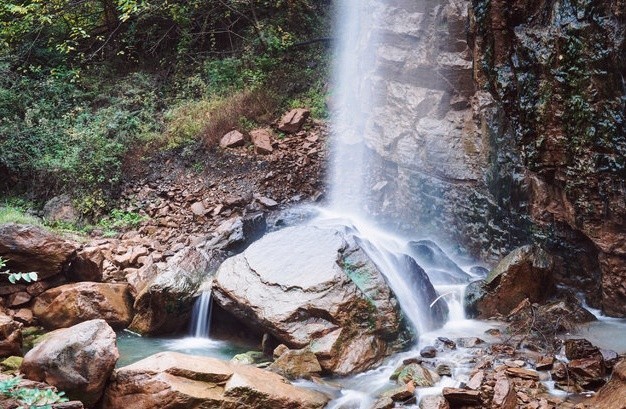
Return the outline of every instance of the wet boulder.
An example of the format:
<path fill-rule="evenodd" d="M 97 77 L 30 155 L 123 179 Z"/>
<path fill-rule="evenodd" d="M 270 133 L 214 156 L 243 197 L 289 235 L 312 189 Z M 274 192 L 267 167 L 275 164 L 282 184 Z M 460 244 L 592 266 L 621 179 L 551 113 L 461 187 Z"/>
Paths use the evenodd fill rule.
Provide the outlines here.
<path fill-rule="evenodd" d="M 44 327 L 51 329 L 64 328 L 77 324 L 86 320 L 103 319 L 113 327 L 119 329 L 127 327 L 133 317 L 132 298 L 128 284 L 118 284 L 81 282 L 68 284 L 50 289 L 37 296 L 33 305 L 32 310 L 34 315 Z"/>
<path fill-rule="evenodd" d="M 72 399 L 80 400 L 88 407 L 92 407 L 99 399 L 119 357 L 115 332 L 104 320 L 90 320 L 71 327 L 57 330 L 47 334 L 42 342 L 38 344 L 26 354 L 20 368 L 21 373 L 28 379 L 49 384 L 63 391 Z"/>
<path fill-rule="evenodd" d="M 399 305 L 384 277 L 362 249 L 347 235 L 333 229 L 308 226 L 298 226 L 268 234 L 239 255 L 229 258 L 220 267 L 213 282 L 213 293 L 215 301 L 245 324 L 273 336 L 278 341 L 293 349 L 309 348 L 317 357 L 323 370 L 339 374 L 347 374 L 367 369 L 377 364 L 387 355 L 400 349 L 407 336 Z"/>
<path fill-rule="evenodd" d="M 7 265 L 12 271 L 21 272 L 38 272 L 40 280 L 60 273 L 66 269 L 78 248 L 77 244 L 68 241 L 37 226 L 29 225 L 20 225 L 13 223 L 0 225 L 0 256 L 9 261 Z"/>
<path fill-rule="evenodd" d="M 134 309 L 135 314 L 129 328 L 139 333 L 153 335 L 158 334 L 171 333 L 181 329 L 188 322 L 193 306 L 195 296 L 201 285 L 217 267 L 214 259 L 210 253 L 195 247 L 188 247 L 178 252 L 165 263 L 157 263 L 149 262 L 136 272 L 131 274 L 127 278 L 135 295 Z"/>
<path fill-rule="evenodd" d="M 507 315 L 521 303 L 526 297 L 532 303 L 545 301 L 555 290 L 553 278 L 554 260 L 547 252 L 536 246 L 528 245 L 516 249 L 508 255 L 492 270 L 484 281 L 480 280 L 471 285 L 465 297 L 466 308 L 470 314 L 485 318 L 500 314 Z"/>
<path fill-rule="evenodd" d="M 207 357 L 191 356 L 173 352 L 162 352 L 115 371 L 108 386 L 101 404 L 102 409 L 132 408 L 137 409 L 155 409 L 220 408 L 277 408 L 322 409 L 329 399 L 321 393 L 291 385 L 287 380 L 279 375 L 247 365 L 234 364 Z"/>

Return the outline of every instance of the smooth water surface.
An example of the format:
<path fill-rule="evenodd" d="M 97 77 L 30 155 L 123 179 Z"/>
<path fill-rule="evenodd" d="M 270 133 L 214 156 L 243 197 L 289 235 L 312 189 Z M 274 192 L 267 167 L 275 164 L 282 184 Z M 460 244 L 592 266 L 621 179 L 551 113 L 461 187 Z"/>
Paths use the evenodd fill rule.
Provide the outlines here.
<path fill-rule="evenodd" d="M 117 368 L 131 364 L 154 354 L 165 351 L 173 351 L 192 355 L 207 356 L 229 361 L 234 355 L 248 351 L 250 347 L 235 344 L 225 341 L 218 341 L 205 338 L 188 337 L 175 339 L 173 338 L 161 338 L 143 337 L 128 331 L 122 331 L 117 334 L 117 343 L 120 354 L 120 358 L 117 363 Z"/>

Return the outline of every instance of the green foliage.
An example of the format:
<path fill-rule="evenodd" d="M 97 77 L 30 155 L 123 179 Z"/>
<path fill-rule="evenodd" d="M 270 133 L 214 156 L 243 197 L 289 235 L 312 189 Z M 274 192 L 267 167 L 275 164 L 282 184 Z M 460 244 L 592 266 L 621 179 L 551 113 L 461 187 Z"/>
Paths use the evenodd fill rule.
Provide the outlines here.
<path fill-rule="evenodd" d="M 75 197 L 83 197 L 78 208 L 85 214 L 97 214 L 105 207 L 108 193 L 116 189 L 120 182 L 122 174 L 122 162 L 132 146 L 153 140 L 159 128 L 155 106 L 154 85 L 146 75 L 132 74 L 112 85 L 101 86 L 96 79 L 68 83 L 62 76 L 9 77 L 0 83 L 0 90 L 17 93 L 22 96 L 20 104 L 11 108 L 0 122 L 0 164 L 16 174 L 28 178 L 28 182 L 41 192 L 57 192 L 62 190 L 77 193 Z"/>
<path fill-rule="evenodd" d="M 41 225 L 41 220 L 24 212 L 24 209 L 7 204 L 0 207 L 0 225 L 8 223 L 26 224 Z"/>
<path fill-rule="evenodd" d="M 322 81 L 318 81 L 316 84 L 299 96 L 289 101 L 289 108 L 301 108 L 305 107 L 310 109 L 312 117 L 320 119 L 324 119 L 328 118 L 329 114 L 327 103 L 327 99 L 328 95 L 326 91 L 325 85 Z"/>
<path fill-rule="evenodd" d="M 105 217 L 98 222 L 97 227 L 110 231 L 114 231 L 137 227 L 144 221 L 148 220 L 148 217 L 135 212 L 128 212 L 117 209 L 113 209 L 108 216 Z"/>
<path fill-rule="evenodd" d="M 21 405 L 16 409 L 51 409 L 53 404 L 68 401 L 64 392 L 57 392 L 53 389 L 49 388 L 44 389 L 20 387 L 21 377 L 12 377 L 0 381 L 0 394 L 18 401 Z"/>
<path fill-rule="evenodd" d="M 7 0 L 0 3 L 0 178 L 7 172 L 11 177 L 1 181 L 9 188 L 20 190 L 41 201 L 63 192 L 73 195 L 78 210 L 89 219 L 96 220 L 110 209 L 120 189 L 125 166 L 133 167 L 133 158 L 141 157 L 155 149 L 189 148 L 202 139 L 210 147 L 228 130 L 240 126 L 244 131 L 272 120 L 279 106 L 284 108 L 292 103 L 311 108 L 315 117 L 326 116 L 324 81 L 319 78 L 325 67 L 317 64 L 325 57 L 318 47 L 292 49 L 295 42 L 326 34 L 328 1 L 292 0 L 225 0 L 207 2 L 202 0 L 111 0 L 74 2 L 67 0 Z"/>
<path fill-rule="evenodd" d="M 0 274 L 9 276 L 8 279 L 11 284 L 15 284 L 18 281 L 22 280 L 28 283 L 34 282 L 38 280 L 38 275 L 36 272 L 22 273 L 11 273 L 10 270 L 3 270 L 6 266 L 6 260 L 0 257 Z"/>

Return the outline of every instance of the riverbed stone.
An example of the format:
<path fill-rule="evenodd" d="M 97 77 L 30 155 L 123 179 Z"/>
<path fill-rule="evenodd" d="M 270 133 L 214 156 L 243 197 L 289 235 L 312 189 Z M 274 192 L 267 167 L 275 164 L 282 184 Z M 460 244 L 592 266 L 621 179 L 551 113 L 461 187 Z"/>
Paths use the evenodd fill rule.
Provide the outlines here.
<path fill-rule="evenodd" d="M 213 291 L 216 302 L 244 323 L 271 334 L 280 342 L 293 349 L 309 347 L 316 354 L 323 370 L 340 374 L 347 374 L 367 369 L 378 363 L 391 352 L 398 350 L 407 338 L 398 303 L 382 275 L 362 249 L 348 236 L 334 229 L 309 226 L 298 226 L 271 233 L 254 243 L 241 254 L 228 259 L 221 265 L 215 277 Z"/>
<path fill-rule="evenodd" d="M 150 409 L 225 408 L 277 408 L 320 409 L 324 407 L 329 399 L 321 393 L 292 385 L 280 375 L 250 366 L 233 364 L 210 357 L 193 356 L 172 352 L 162 352 L 128 366 L 117 369 L 111 379 L 101 404 L 102 409 L 117 409 L 121 408 Z"/>
<path fill-rule="evenodd" d="M 127 327 L 133 316 L 132 299 L 128 284 L 118 284 L 81 282 L 68 284 L 50 289 L 36 297 L 32 309 L 35 316 L 43 326 L 49 329 L 66 328 L 86 320 L 97 319 L 101 318 L 108 322 L 113 328 L 119 329 Z"/>
<path fill-rule="evenodd" d="M 63 391 L 72 399 L 80 400 L 88 407 L 93 406 L 99 399 L 119 357 L 119 353 L 116 344 L 116 336 L 114 330 L 103 320 L 99 319 L 84 322 L 71 327 L 57 330 L 47 334 L 44 340 L 38 344 L 26 354 L 20 368 L 21 373 L 28 379 L 49 384 Z"/>

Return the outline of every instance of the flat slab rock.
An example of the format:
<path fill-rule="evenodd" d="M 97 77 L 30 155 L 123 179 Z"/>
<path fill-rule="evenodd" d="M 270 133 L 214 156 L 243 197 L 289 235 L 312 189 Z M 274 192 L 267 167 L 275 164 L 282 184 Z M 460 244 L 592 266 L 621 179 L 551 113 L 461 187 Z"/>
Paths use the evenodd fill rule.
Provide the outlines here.
<path fill-rule="evenodd" d="M 224 409 L 247 408 L 275 408 L 314 409 L 323 408 L 329 400 L 325 395 L 318 392 L 294 386 L 281 376 L 252 366 L 235 364 L 208 357 L 192 356 L 174 352 L 162 352 L 128 366 L 116 370 L 106 391 L 102 403 L 102 409 L 132 408 L 137 409 L 158 409 L 219 408 Z"/>
<path fill-rule="evenodd" d="M 213 293 L 217 303 L 245 323 L 270 333 L 282 343 L 294 349 L 310 346 L 325 370 L 342 374 L 364 370 L 376 364 L 394 348 L 387 340 L 398 340 L 402 327 L 399 307 L 384 278 L 361 249 L 337 230 L 308 226 L 298 226 L 271 233 L 254 243 L 243 253 L 228 259 L 219 267 L 213 286 Z"/>

